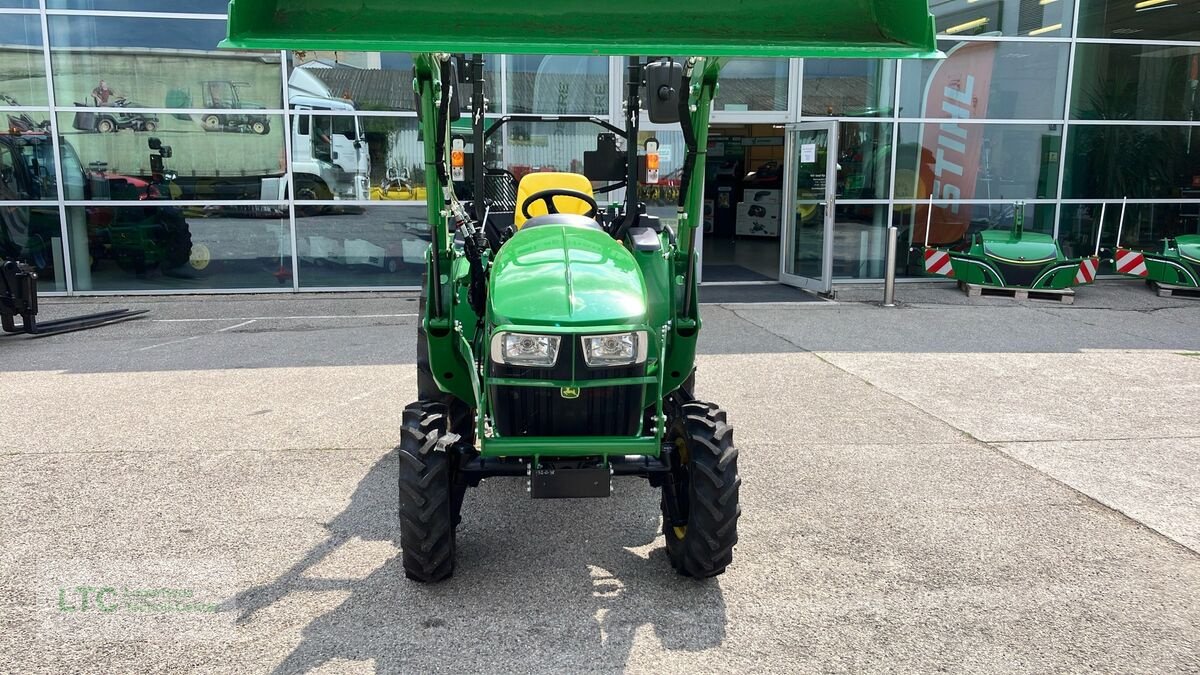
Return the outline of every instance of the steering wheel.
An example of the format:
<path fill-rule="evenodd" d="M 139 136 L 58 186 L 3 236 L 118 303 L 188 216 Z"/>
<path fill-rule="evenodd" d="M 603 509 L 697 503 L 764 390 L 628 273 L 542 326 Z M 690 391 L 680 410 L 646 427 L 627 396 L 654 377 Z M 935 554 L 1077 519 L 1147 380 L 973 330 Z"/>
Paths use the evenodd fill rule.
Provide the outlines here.
<path fill-rule="evenodd" d="M 583 214 L 585 217 L 594 219 L 599 209 L 598 204 L 592 196 L 576 190 L 560 188 L 539 191 L 526 198 L 521 206 L 521 210 L 526 219 L 534 218 L 530 213 L 530 206 L 539 201 L 545 202 L 549 214 L 560 214 L 553 199 L 559 196 L 577 199 L 589 205 L 589 210 Z"/>

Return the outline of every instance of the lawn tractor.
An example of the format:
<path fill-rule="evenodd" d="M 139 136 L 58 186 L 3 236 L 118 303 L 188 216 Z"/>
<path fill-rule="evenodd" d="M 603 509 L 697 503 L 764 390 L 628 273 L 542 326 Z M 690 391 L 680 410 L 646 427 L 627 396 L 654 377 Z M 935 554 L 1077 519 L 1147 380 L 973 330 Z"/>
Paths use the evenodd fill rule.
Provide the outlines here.
<path fill-rule="evenodd" d="M 926 206 L 927 219 L 923 231 L 926 243 L 920 247 L 926 274 L 956 279 L 959 283 L 999 288 L 1050 291 L 1062 291 L 1074 286 L 1094 283 L 1099 265 L 1099 250 L 1094 256 L 1070 258 L 1063 254 L 1056 240 L 1051 235 L 1024 231 L 1024 202 L 1016 202 L 1012 211 L 1012 224 L 1009 230 L 985 230 L 973 233 L 965 246 L 949 248 L 930 246 L 928 242 L 929 233 L 935 228 L 933 221 L 934 207 L 932 201 Z"/>
<path fill-rule="evenodd" d="M 406 576 L 425 583 L 448 579 L 455 569 L 455 539 L 466 490 L 487 478 L 509 476 L 524 480 L 532 498 L 609 497 L 615 477 L 638 476 L 659 489 L 667 556 L 678 573 L 703 578 L 721 574 L 732 561 L 740 511 L 738 457 L 727 412 L 696 397 L 695 354 L 701 327 L 696 276 L 696 228 L 701 225 L 709 122 L 722 64 L 728 57 L 897 58 L 939 56 L 926 0 L 860 0 L 832 3 L 779 2 L 662 4 L 617 0 L 604 3 L 565 0 L 550 8 L 533 3 L 452 0 L 422 5 L 398 0 L 363 0 L 350 6 L 336 0 L 232 0 L 226 46 L 242 48 L 413 52 L 431 232 L 417 333 L 418 400 L 404 409 L 399 452 L 399 533 Z M 602 127 L 595 150 L 584 152 L 583 173 L 531 172 L 521 176 L 486 167 L 484 53 L 606 55 L 627 57 L 628 78 L 620 124 L 608 119 L 575 119 Z M 657 155 L 639 155 L 638 131 L 643 111 L 656 124 L 677 125 L 683 136 L 685 168 L 678 179 L 678 225 L 673 229 L 646 214 L 638 184 L 659 179 Z M 457 110 L 471 115 L 471 134 L 456 135 L 452 125 Z M 680 59 L 644 59 L 646 54 L 692 54 Z M 461 104 L 458 89 L 471 84 L 470 105 Z M 596 195 L 612 194 L 613 202 L 603 206 Z"/>

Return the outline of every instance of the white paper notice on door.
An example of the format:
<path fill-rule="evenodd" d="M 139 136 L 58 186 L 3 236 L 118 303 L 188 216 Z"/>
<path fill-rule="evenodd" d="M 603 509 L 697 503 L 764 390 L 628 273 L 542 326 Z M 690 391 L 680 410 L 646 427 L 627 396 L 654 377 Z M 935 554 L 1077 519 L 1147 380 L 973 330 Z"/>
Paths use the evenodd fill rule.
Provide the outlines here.
<path fill-rule="evenodd" d="M 802 144 L 801 149 L 801 163 L 808 164 L 815 163 L 817 160 L 817 148 L 816 144 Z"/>

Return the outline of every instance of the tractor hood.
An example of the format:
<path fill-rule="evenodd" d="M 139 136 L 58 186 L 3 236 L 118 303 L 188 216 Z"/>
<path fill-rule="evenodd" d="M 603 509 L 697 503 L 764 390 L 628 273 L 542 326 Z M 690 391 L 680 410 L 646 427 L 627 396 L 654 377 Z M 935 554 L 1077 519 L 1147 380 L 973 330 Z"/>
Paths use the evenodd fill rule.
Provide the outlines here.
<path fill-rule="evenodd" d="M 641 272 L 631 254 L 608 234 L 600 230 L 574 226 L 541 225 L 520 231 L 501 247 L 495 258 L 490 280 L 489 299 L 490 318 L 497 325 L 546 326 L 610 326 L 642 323 L 645 317 L 647 292 Z"/>

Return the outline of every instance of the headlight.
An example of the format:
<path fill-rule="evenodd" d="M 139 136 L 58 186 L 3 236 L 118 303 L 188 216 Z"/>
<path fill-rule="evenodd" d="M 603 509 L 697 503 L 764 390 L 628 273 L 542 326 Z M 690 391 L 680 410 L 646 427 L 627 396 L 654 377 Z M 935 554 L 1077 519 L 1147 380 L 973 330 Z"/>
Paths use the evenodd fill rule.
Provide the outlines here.
<path fill-rule="evenodd" d="M 561 337 L 518 333 L 503 332 L 495 335 L 492 340 L 492 360 L 498 363 L 521 366 L 552 367 L 556 364 Z"/>
<path fill-rule="evenodd" d="M 647 353 L 647 334 L 644 330 L 635 332 L 581 337 L 585 362 L 589 367 L 617 366 L 632 365 L 645 362 Z"/>

